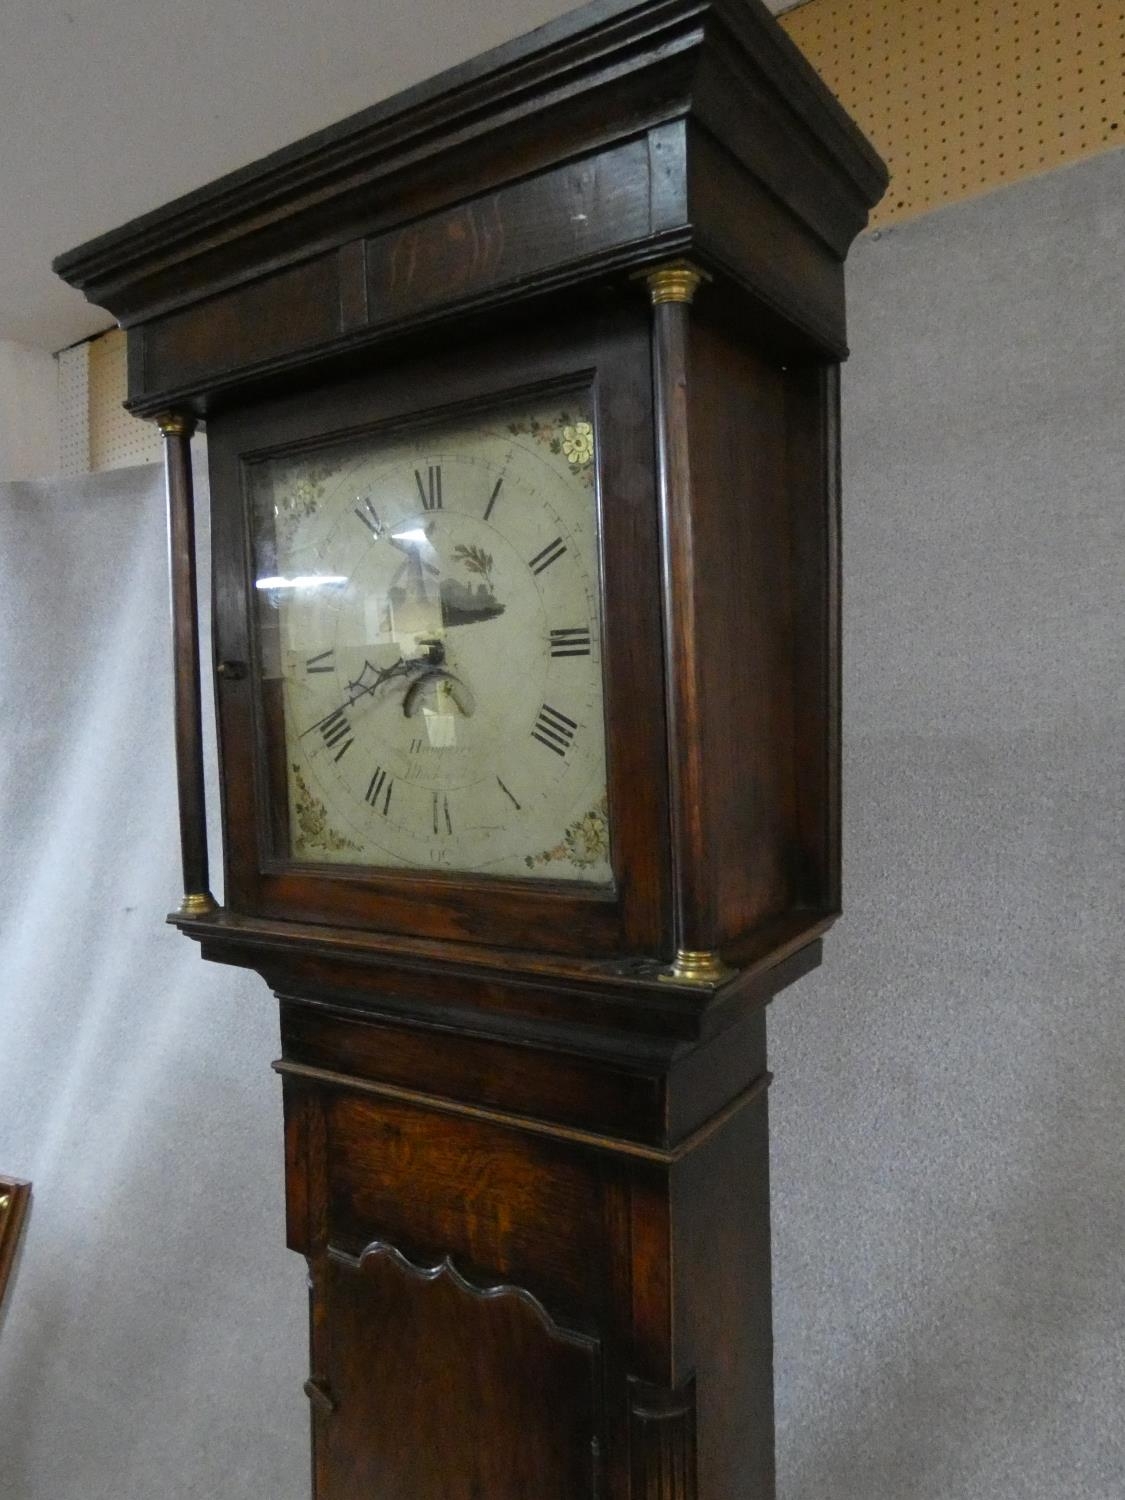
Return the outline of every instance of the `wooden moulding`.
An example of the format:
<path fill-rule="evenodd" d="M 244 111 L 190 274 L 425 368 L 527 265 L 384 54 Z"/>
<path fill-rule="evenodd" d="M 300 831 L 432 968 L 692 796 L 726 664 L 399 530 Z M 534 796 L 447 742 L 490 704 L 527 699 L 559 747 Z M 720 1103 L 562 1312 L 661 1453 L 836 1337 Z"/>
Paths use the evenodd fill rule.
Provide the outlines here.
<path fill-rule="evenodd" d="M 669 1147 L 659 1147 L 562 1125 L 524 1115 L 474 1105 L 465 1102 L 281 1059 L 271 1065 L 278 1074 L 331 1088 L 340 1089 L 428 1109 L 434 1112 L 497 1125 L 587 1149 L 664 1166 L 674 1165 L 718 1133 L 739 1112 L 762 1097 L 773 1079 L 768 1072 L 755 1079 L 735 1098 L 684 1139 Z"/>
<path fill-rule="evenodd" d="M 455 316 L 488 313 L 522 299 L 594 282 L 681 254 L 691 254 L 813 349 L 841 356 L 845 348 L 841 261 L 887 182 L 884 166 L 813 70 L 760 4 L 743 0 L 596 0 L 568 15 L 208 185 L 58 258 L 56 272 L 129 328 L 130 409 L 144 415 L 187 400 L 200 415 L 227 394 L 286 376 L 315 358 L 327 365 L 374 343 Z"/>
<path fill-rule="evenodd" d="M 2 1306 L 14 1263 L 31 1195 L 31 1182 L 0 1175 L 0 1306 Z"/>
<path fill-rule="evenodd" d="M 678 1390 L 661 1389 L 630 1379 L 630 1413 L 632 1468 L 632 1492 L 641 1500 L 697 1500 L 696 1399 L 693 1381 Z"/>
<path fill-rule="evenodd" d="M 246 918 L 225 910 L 210 917 L 177 919 L 179 929 L 200 942 L 205 959 L 256 968 L 272 989 L 289 999 L 321 994 L 346 1007 L 463 1020 L 467 1008 L 488 1020 L 489 1031 L 516 1028 L 522 1035 L 562 1027 L 583 1035 L 592 1026 L 677 1042 L 697 1042 L 717 1034 L 821 963 L 821 938 L 835 918 L 796 912 L 766 925 L 733 957 L 740 969 L 736 978 L 717 992 L 663 981 L 658 962 L 612 964 L 573 960 L 547 952 L 529 953 L 422 941 L 347 928 Z"/>

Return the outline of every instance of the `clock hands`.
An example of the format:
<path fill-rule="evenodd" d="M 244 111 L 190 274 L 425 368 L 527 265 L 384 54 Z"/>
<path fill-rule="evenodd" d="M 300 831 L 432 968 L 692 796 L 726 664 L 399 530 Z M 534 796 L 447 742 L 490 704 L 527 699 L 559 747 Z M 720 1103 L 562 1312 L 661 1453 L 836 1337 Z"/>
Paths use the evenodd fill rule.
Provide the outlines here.
<path fill-rule="evenodd" d="M 349 696 L 321 719 L 313 723 L 301 734 L 302 738 L 316 730 L 321 729 L 330 721 L 366 696 L 371 696 L 386 683 L 396 678 L 409 676 L 413 673 L 425 671 L 444 658 L 444 651 L 440 642 L 429 642 L 426 655 L 414 658 L 401 658 L 387 668 L 379 668 L 366 660 L 358 679 L 348 684 Z M 373 674 L 370 681 L 364 682 L 367 672 Z M 442 654 L 434 657 L 435 648 Z"/>
<path fill-rule="evenodd" d="M 372 696 L 386 683 L 399 678 L 413 678 L 403 700 L 403 712 L 406 717 L 413 717 L 418 713 L 427 690 L 434 685 L 445 684 L 449 696 L 464 716 L 469 717 L 475 712 L 475 697 L 461 679 L 444 667 L 445 647 L 442 640 L 433 638 L 420 641 L 426 650 L 423 656 L 400 659 L 389 667 L 379 668 L 366 659 L 358 678 L 348 684 L 349 693 L 345 700 L 300 733 L 302 738 L 318 730 L 322 730 L 364 697 Z M 368 673 L 372 673 L 370 681 L 364 681 Z"/>
<path fill-rule="evenodd" d="M 393 533 L 367 502 L 370 517 L 357 507 L 357 514 L 378 540 L 385 541 L 404 556 L 388 587 L 386 629 L 396 633 L 429 628 L 441 632 L 433 637 L 419 636 L 424 655 L 400 659 L 388 667 L 379 667 L 366 659 L 357 679 L 348 683 L 348 693 L 343 702 L 301 732 L 300 737 L 336 730 L 347 711 L 364 698 L 373 698 L 384 685 L 398 679 L 408 679 L 401 706 L 406 719 L 418 716 L 431 694 L 452 704 L 466 719 L 476 712 L 476 696 L 460 676 L 446 663 L 445 632 L 503 616 L 506 606 L 497 599 L 493 584 L 493 556 L 481 546 L 461 543 L 453 548 L 452 558 L 470 576 L 465 580 L 450 576 L 423 555 L 424 549 L 434 552 L 434 520 Z M 440 581 L 433 601 L 427 590 L 427 575 Z"/>

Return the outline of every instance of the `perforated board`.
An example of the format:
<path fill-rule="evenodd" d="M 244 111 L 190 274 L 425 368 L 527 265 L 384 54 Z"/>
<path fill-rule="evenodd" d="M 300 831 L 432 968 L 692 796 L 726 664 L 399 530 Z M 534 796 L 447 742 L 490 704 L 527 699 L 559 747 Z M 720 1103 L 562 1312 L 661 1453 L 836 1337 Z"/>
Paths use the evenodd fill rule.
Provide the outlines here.
<path fill-rule="evenodd" d="M 114 329 L 89 342 L 89 469 L 95 472 L 139 464 L 159 462 L 162 456 L 160 434 L 155 424 L 135 418 L 125 411 L 122 405 L 127 393 L 126 354 L 126 336 L 122 330 Z"/>
<path fill-rule="evenodd" d="M 60 351 L 57 357 L 59 376 L 59 438 L 60 472 L 64 477 L 73 477 L 86 473 L 89 467 L 88 343 L 84 342 Z"/>
<path fill-rule="evenodd" d="M 888 193 L 871 218 L 873 226 L 906 218 L 1125 143 L 1125 0 L 846 0 L 811 0 L 783 17 L 782 23 L 886 159 L 893 175 Z"/>

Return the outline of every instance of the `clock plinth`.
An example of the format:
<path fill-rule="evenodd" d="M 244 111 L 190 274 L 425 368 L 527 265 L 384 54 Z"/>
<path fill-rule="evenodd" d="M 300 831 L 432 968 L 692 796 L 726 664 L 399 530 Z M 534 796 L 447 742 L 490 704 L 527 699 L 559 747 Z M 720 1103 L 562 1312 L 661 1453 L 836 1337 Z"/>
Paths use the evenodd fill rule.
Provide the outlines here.
<path fill-rule="evenodd" d="M 128 328 L 130 408 L 161 423 L 168 471 L 184 903 L 170 918 L 212 960 L 256 969 L 281 1003 L 288 1244 L 309 1261 L 312 1291 L 311 1401 L 316 1499 L 718 1500 L 774 1494 L 765 1003 L 817 964 L 839 905 L 838 363 L 845 353 L 842 260 L 886 182 L 882 165 L 766 12 L 751 0 L 603 0 L 70 253 L 57 268 Z M 199 418 L 207 420 L 226 905 L 209 895 L 190 443 Z"/>

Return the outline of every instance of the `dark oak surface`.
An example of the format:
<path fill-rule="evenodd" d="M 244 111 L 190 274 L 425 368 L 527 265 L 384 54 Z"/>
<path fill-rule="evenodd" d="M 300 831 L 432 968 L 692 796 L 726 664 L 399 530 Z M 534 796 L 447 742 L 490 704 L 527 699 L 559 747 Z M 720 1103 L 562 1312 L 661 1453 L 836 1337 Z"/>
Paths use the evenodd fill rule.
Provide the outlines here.
<path fill-rule="evenodd" d="M 289 1245 L 310 1259 L 313 1290 L 312 1391 L 318 1496 L 429 1496 L 443 1480 L 452 1493 L 506 1496 L 526 1452 L 551 1452 L 540 1493 L 583 1483 L 592 1438 L 597 1440 L 599 1495 L 652 1499 L 770 1494 L 773 1449 L 769 1319 L 768 1137 L 766 1132 L 763 1016 L 758 1012 L 739 1034 L 737 1073 L 759 1078 L 761 1086 L 733 1099 L 711 1128 L 693 1133 L 683 1154 L 644 1158 L 622 1150 L 611 1135 L 598 1140 L 532 1129 L 551 1104 L 535 1087 L 543 1057 L 529 1058 L 521 1099 L 509 1090 L 510 1114 L 483 1119 L 416 1100 L 364 1094 L 354 1073 L 327 1079 L 285 1072 Z M 290 1059 L 329 1053 L 362 1072 L 367 1063 L 294 1005 L 285 1008 L 285 1050 Z M 565 1109 L 584 1099 L 588 1123 L 612 1125 L 620 1110 L 605 1072 L 571 1059 Z M 424 1040 L 398 1037 L 385 1047 L 401 1076 L 425 1075 Z M 650 1074 L 658 1088 L 699 1098 L 702 1072 L 674 1063 Z M 543 1393 L 547 1404 L 513 1430 L 509 1414 L 522 1408 L 511 1387 L 517 1372 L 528 1394 Z M 410 1435 L 425 1437 L 442 1410 L 451 1418 L 440 1439 L 414 1458 Z M 509 1316 L 484 1318 L 479 1301 L 510 1301 Z M 465 1095 L 463 1078 L 449 1081 L 450 1092 Z"/>
<path fill-rule="evenodd" d="M 669 955 L 669 878 L 666 859 L 666 736 L 664 730 L 657 535 L 650 442 L 652 387 L 646 310 L 638 297 L 634 306 L 605 308 L 599 316 L 538 324 L 533 331 L 453 344 L 352 381 L 219 414 L 209 424 L 215 569 L 215 647 L 218 657 L 251 663 L 250 673 L 219 681 L 218 704 L 223 751 L 227 907 L 233 911 L 286 920 L 314 920 L 424 937 L 532 950 L 561 950 L 584 956 Z M 245 497 L 247 461 L 272 450 L 368 429 L 384 432 L 433 413 L 454 414 L 501 403 L 508 394 L 577 387 L 590 389 L 602 454 L 599 482 L 608 771 L 616 880 L 614 891 L 395 870 L 380 875 L 344 867 L 302 867 L 272 853 L 263 724 L 254 715 L 261 696 L 252 627 L 254 606 Z M 627 594 L 632 603 L 625 611 L 614 600 Z M 614 726 L 628 724 L 638 732 L 616 733 Z"/>
<path fill-rule="evenodd" d="M 765 1003 L 816 965 L 840 905 L 838 361 L 846 354 L 843 259 L 887 181 L 880 161 L 758 0 L 598 0 L 587 7 L 169 204 L 60 258 L 57 270 L 127 326 L 131 409 L 207 420 L 211 476 L 215 638 L 226 906 L 173 918 L 209 960 L 256 969 L 281 1000 L 288 1244 L 309 1262 L 315 1500 L 768 1500 L 774 1494 Z M 245 478 L 262 455 L 537 391 L 588 390 L 596 411 L 613 885 L 602 889 L 297 863 L 286 857 L 255 637 Z M 196 622 L 178 608 L 176 666 L 186 876 L 207 878 L 197 777 Z M 686 256 L 704 279 L 694 299 L 651 304 L 646 275 Z M 684 949 L 716 960 L 699 983 L 676 955 Z M 182 501 L 187 446 L 176 444 L 169 475 Z"/>
<path fill-rule="evenodd" d="M 520 1500 L 597 1500 L 602 1472 L 600 1353 L 597 1338 L 559 1328 L 533 1297 L 517 1288 L 476 1285 L 464 1279 L 449 1261 L 419 1268 L 391 1247 L 375 1243 L 356 1258 L 332 1251 L 313 1267 L 314 1334 L 312 1359 L 335 1410 L 314 1403 L 315 1463 L 319 1490 L 333 1495 L 378 1495 L 381 1500 Z"/>
<path fill-rule="evenodd" d="M 205 773 L 202 732 L 201 667 L 195 623 L 198 617 L 198 595 L 190 441 L 194 426 L 193 421 L 172 417 L 165 423 L 164 437 L 171 594 L 174 644 L 181 652 L 175 683 L 175 728 L 184 904 L 215 906 L 210 894 L 209 857 L 206 833 Z"/>
<path fill-rule="evenodd" d="M 501 309 L 547 290 L 613 280 L 637 264 L 685 252 L 723 274 L 731 293 L 749 301 L 763 326 L 797 350 L 842 355 L 845 345 L 840 262 L 887 181 L 881 162 L 791 42 L 754 0 L 600 0 L 591 5 L 237 172 L 57 259 L 56 270 L 130 328 L 130 405 L 143 414 L 184 399 L 202 413 L 239 392 L 307 371 L 311 360 L 338 361 L 435 319 Z"/>

